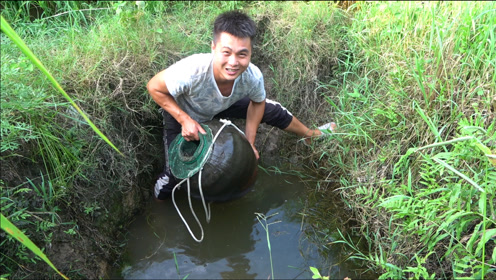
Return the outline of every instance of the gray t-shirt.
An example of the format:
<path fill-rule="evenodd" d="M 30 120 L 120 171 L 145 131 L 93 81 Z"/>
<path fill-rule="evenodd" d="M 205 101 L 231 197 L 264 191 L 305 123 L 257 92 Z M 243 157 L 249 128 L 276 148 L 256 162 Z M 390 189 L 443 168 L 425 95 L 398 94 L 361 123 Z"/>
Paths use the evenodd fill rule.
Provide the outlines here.
<path fill-rule="evenodd" d="M 181 108 L 192 118 L 198 122 L 203 122 L 211 120 L 215 115 L 226 109 L 239 100 L 245 97 L 249 97 L 253 102 L 260 102 L 264 101 L 266 97 L 263 76 L 258 67 L 251 63 L 245 71 L 235 80 L 232 92 L 230 96 L 226 97 L 222 95 L 214 79 L 212 64 L 213 60 L 213 54 L 209 53 L 202 54 L 194 54 L 179 61 L 167 68 L 165 74 L 165 83 L 170 93 Z"/>

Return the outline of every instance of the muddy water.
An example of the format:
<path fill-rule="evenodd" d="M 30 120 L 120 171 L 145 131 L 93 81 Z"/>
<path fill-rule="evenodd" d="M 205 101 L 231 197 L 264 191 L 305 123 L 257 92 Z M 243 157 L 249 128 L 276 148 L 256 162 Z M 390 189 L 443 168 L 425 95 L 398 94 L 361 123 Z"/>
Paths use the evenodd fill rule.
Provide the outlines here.
<path fill-rule="evenodd" d="M 326 252 L 326 258 L 318 254 L 321 247 L 312 243 L 305 232 L 308 226 L 304 220 L 305 187 L 295 176 L 267 174 L 261 171 L 253 190 L 240 199 L 223 203 L 215 203 L 211 205 L 211 223 L 206 222 L 203 207 L 199 200 L 193 200 L 193 208 L 204 228 L 204 240 L 200 243 L 193 240 L 170 200 L 164 203 L 150 203 L 142 216 L 137 216 L 130 226 L 125 256 L 125 264 L 118 270 L 113 273 L 113 278 L 137 279 L 209 279 L 271 279 L 271 252 L 274 279 L 311 279 L 310 265 L 321 269 L 322 274 L 341 279 L 345 277 L 357 278 L 353 264 L 344 262 L 338 251 Z M 176 202 L 195 235 L 200 238 L 201 232 L 190 212 L 186 192 L 176 192 Z M 267 218 L 270 247 L 269 251 L 264 219 L 257 220 L 258 212 Z M 326 267 L 331 263 L 341 263 L 329 271 Z"/>

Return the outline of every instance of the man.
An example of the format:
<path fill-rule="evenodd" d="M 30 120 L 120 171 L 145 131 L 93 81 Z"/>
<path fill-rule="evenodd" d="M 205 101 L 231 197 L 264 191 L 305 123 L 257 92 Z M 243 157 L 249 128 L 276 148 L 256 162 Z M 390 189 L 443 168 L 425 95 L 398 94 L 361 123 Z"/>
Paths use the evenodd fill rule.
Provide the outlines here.
<path fill-rule="evenodd" d="M 330 123 L 315 129 L 309 129 L 277 102 L 266 99 L 263 76 L 259 68 L 250 63 L 252 52 L 252 45 L 256 32 L 256 26 L 253 20 L 245 14 L 238 11 L 231 11 L 219 15 L 214 22 L 213 40 L 211 45 L 212 53 L 196 54 L 183 59 L 157 74 L 149 81 L 147 88 L 152 98 L 162 109 L 164 120 L 164 139 L 166 158 L 166 165 L 155 186 L 155 199 L 164 200 L 169 196 L 177 181 L 172 175 L 169 168 L 167 151 L 169 145 L 179 132 L 188 141 L 199 140 L 198 133 L 206 134 L 200 123 L 216 118 L 246 118 L 245 134 L 258 160 L 259 154 L 254 144 L 258 127 L 261 122 L 271 125 L 305 138 L 308 144 L 311 137 L 318 137 L 336 127 L 336 123 Z"/>

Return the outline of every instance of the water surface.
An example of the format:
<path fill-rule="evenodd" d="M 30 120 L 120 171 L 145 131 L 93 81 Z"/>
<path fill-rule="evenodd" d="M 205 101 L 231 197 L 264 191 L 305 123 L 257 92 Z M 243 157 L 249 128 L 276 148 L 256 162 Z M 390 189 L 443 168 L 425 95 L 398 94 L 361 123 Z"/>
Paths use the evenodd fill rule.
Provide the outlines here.
<path fill-rule="evenodd" d="M 211 208 L 211 221 L 207 224 L 201 200 L 192 200 L 194 209 L 204 229 L 204 240 L 200 243 L 194 241 L 178 214 L 171 200 L 161 203 L 150 203 L 144 213 L 136 218 L 130 226 L 125 256 L 125 265 L 114 273 L 114 278 L 135 279 L 206 279 L 271 279 L 271 262 L 275 279 L 311 279 L 312 275 L 308 266 L 328 267 L 329 262 L 342 263 L 343 256 L 336 255 L 329 257 L 328 251 L 325 258 L 318 253 L 321 247 L 310 242 L 305 233 L 307 226 L 304 219 L 305 187 L 296 176 L 267 174 L 261 171 L 253 190 L 240 199 L 223 203 L 212 203 Z M 176 202 L 194 234 L 199 238 L 201 234 L 199 228 L 190 212 L 187 196 L 185 192 L 176 193 Z M 329 271 L 322 271 L 322 275 L 329 275 L 333 278 L 356 277 L 353 264 L 343 263 Z M 264 220 L 258 218 L 267 217 L 268 238 Z M 271 246 L 269 251 L 267 238 Z"/>

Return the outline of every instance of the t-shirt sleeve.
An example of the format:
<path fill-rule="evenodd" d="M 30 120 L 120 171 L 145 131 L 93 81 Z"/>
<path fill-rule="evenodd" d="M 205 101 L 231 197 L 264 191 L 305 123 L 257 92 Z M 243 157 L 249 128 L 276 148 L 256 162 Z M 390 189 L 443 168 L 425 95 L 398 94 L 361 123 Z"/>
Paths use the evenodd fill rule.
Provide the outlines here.
<path fill-rule="evenodd" d="M 262 72 L 257 68 L 259 67 L 254 67 L 253 72 L 253 77 L 254 81 L 252 90 L 250 92 L 249 97 L 252 101 L 257 102 L 261 102 L 265 100 L 266 98 L 266 93 L 264 85 L 264 80 Z"/>
<path fill-rule="evenodd" d="M 167 68 L 165 72 L 165 76 L 164 81 L 171 95 L 175 98 L 180 95 L 189 92 L 191 87 L 191 83 L 192 79 L 191 78 L 193 74 L 185 59 L 184 59 L 175 63 Z"/>

